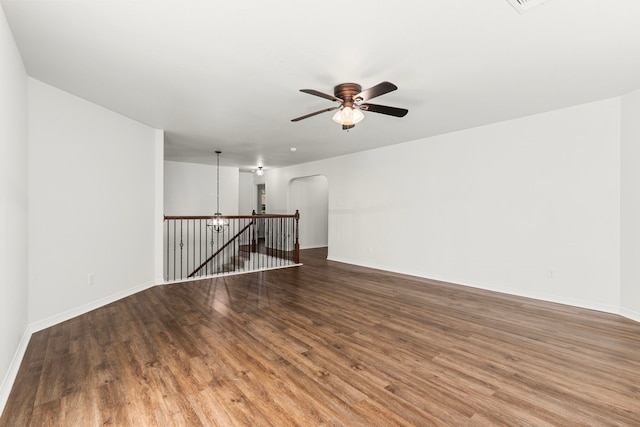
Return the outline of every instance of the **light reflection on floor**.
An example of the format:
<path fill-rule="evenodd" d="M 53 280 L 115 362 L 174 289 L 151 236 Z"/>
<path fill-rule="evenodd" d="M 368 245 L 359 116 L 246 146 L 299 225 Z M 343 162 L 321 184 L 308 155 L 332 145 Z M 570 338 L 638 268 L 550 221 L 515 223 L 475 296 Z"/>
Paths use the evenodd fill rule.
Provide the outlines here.
<path fill-rule="evenodd" d="M 268 282 L 265 278 L 265 272 L 258 272 L 256 273 L 228 276 L 219 276 L 193 282 L 190 285 L 194 287 L 194 292 L 198 291 L 202 293 L 206 299 L 206 304 L 223 315 L 229 315 L 228 309 L 237 312 L 249 312 L 266 308 L 271 304 L 268 287 Z"/>

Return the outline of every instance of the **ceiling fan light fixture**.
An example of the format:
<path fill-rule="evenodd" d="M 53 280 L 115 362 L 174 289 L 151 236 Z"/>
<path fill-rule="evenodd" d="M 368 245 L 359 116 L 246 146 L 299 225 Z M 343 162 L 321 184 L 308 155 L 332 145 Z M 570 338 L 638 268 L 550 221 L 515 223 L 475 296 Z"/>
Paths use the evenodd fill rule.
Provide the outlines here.
<path fill-rule="evenodd" d="M 344 126 L 349 126 L 354 125 L 358 123 L 364 119 L 364 114 L 360 110 L 346 106 L 336 112 L 333 117 L 333 121 Z"/>
<path fill-rule="evenodd" d="M 313 89 L 300 89 L 301 92 L 316 96 L 339 103 L 339 105 L 330 107 L 295 118 L 290 121 L 296 122 L 327 112 L 338 110 L 332 117 L 333 121 L 341 125 L 343 130 L 348 130 L 364 119 L 363 111 L 398 117 L 403 117 L 408 113 L 407 109 L 375 104 L 369 104 L 368 101 L 372 99 L 390 92 L 397 90 L 397 86 L 387 81 L 384 81 L 363 91 L 361 85 L 354 83 L 343 83 L 334 87 L 334 95 L 327 94 Z"/>

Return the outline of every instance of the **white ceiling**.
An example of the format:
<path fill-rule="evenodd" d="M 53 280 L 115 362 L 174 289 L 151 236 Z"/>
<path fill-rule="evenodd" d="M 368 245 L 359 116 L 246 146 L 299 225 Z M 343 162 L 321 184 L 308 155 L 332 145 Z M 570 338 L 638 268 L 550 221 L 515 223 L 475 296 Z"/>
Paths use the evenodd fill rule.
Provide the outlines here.
<path fill-rule="evenodd" d="M 260 164 L 269 169 L 412 140 L 619 95 L 640 88 L 640 0 L 551 0 L 520 15 L 506 0 L 337 1 L 307 2 L 297 0 L 249 1 L 86 0 L 64 1 L 0 0 L 30 76 L 166 132 L 165 159 L 215 164 L 214 150 L 222 150 L 221 163 L 251 170 Z M 365 120 L 347 133 L 331 120 L 332 113 L 326 113 L 292 124 L 291 118 L 336 105 L 331 101 L 299 92 L 304 87 L 331 94 L 336 83 L 355 82 L 366 88 L 383 81 L 393 81 L 400 89 L 375 99 L 374 103 L 407 108 L 410 112 L 403 119 L 365 112 Z"/>

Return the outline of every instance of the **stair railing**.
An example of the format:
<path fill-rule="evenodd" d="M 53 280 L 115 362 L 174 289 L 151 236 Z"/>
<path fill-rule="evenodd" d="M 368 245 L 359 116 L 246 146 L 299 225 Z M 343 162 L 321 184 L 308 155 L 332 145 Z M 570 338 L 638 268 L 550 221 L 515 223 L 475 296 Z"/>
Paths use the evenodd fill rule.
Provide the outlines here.
<path fill-rule="evenodd" d="M 224 244 L 213 254 L 208 258 L 196 269 L 190 273 L 187 277 L 192 278 L 210 262 L 212 261 L 230 245 L 235 243 L 243 233 L 249 229 L 254 223 L 254 221 L 251 221 L 239 232 L 233 237 Z"/>
<path fill-rule="evenodd" d="M 209 277 L 224 274 L 248 272 L 299 265 L 299 212 L 289 215 L 264 214 L 259 216 L 254 211 L 251 215 L 214 217 L 225 220 L 225 226 L 218 231 L 209 225 L 214 216 L 165 216 L 164 236 L 165 240 L 165 261 L 164 272 L 166 281 L 177 281 L 202 277 Z"/>

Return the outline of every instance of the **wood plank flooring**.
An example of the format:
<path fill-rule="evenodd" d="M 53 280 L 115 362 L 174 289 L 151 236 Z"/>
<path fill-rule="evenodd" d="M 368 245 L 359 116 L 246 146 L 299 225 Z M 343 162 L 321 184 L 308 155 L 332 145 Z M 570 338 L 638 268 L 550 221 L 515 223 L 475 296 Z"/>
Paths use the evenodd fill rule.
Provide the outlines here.
<path fill-rule="evenodd" d="M 640 426 L 640 324 L 618 316 L 326 261 L 326 249 L 302 251 L 302 267 L 155 287 L 37 333 L 33 335 L 3 415 L 0 426 L 392 426 L 400 425 L 423 426 Z"/>

